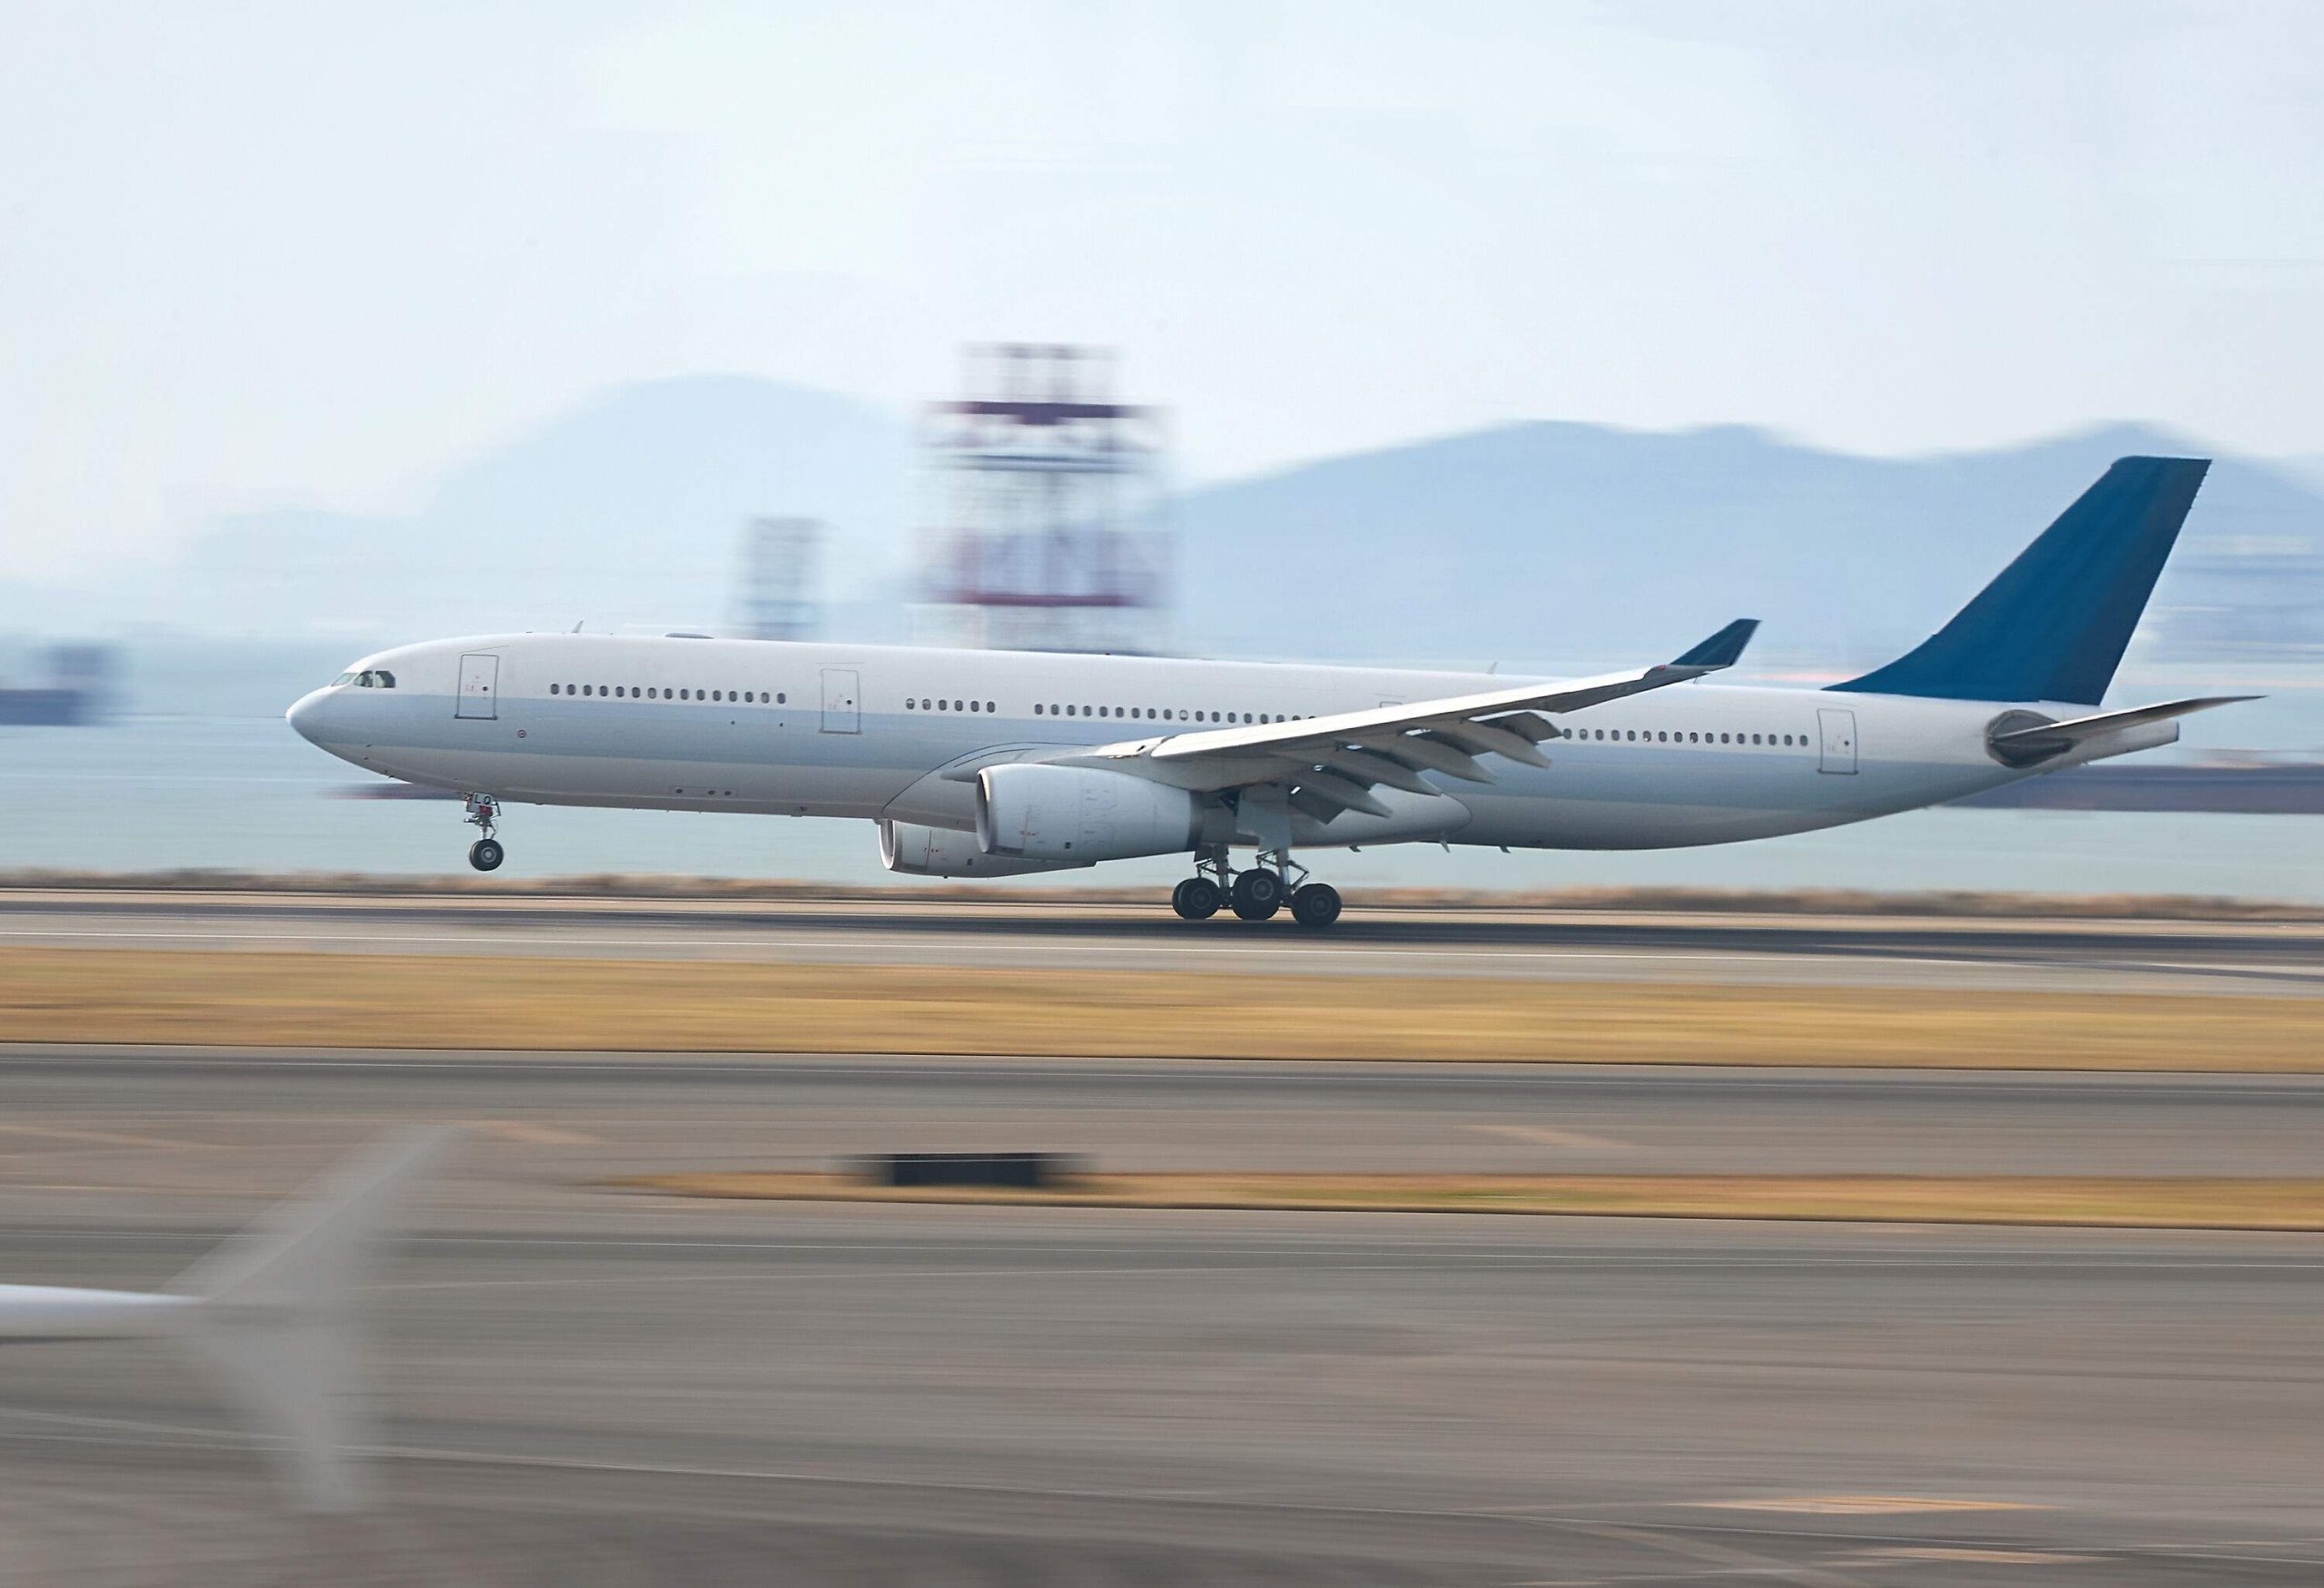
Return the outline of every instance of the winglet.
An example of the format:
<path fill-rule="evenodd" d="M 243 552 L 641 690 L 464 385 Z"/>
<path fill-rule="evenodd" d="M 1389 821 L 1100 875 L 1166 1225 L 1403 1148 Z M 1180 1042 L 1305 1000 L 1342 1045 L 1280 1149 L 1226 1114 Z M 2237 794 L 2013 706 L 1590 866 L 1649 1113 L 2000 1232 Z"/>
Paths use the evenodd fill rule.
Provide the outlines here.
<path fill-rule="evenodd" d="M 1710 670 L 1730 667 L 1738 660 L 1759 626 L 1758 618 L 1744 618 L 1734 621 L 1673 660 L 1669 666 L 1682 667 L 1696 667 Z"/>

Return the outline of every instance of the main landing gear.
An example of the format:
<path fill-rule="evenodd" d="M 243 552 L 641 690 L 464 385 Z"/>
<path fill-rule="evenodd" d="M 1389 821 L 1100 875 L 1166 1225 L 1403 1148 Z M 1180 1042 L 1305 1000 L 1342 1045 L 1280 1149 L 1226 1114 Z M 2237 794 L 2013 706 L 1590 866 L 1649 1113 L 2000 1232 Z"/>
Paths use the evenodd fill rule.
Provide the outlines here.
<path fill-rule="evenodd" d="M 1337 921 L 1343 908 L 1338 892 L 1328 884 L 1305 880 L 1306 874 L 1283 852 L 1260 856 L 1260 864 L 1238 873 L 1231 871 L 1224 848 L 1204 853 L 1196 863 L 1206 873 L 1178 883 L 1170 900 L 1176 914 L 1187 921 L 1207 920 L 1226 905 L 1241 920 L 1256 922 L 1271 919 L 1288 902 L 1294 920 L 1305 928 L 1323 928 Z M 1295 887 L 1289 879 L 1295 873 L 1301 879 Z"/>
<path fill-rule="evenodd" d="M 478 827 L 482 835 L 468 848 L 468 856 L 470 865 L 481 872 L 490 872 L 498 868 L 505 859 L 505 847 L 493 836 L 499 810 L 497 801 L 488 795 L 469 794 L 467 798 L 467 822 Z"/>

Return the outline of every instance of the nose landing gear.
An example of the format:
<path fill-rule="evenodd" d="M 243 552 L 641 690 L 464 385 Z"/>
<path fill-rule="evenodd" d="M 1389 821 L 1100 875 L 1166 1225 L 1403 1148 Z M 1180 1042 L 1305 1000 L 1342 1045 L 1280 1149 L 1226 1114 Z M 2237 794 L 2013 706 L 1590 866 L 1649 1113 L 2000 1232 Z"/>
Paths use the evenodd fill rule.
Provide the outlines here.
<path fill-rule="evenodd" d="M 505 859 L 505 848 L 494 836 L 499 810 L 497 800 L 488 795 L 468 794 L 466 804 L 466 822 L 478 827 L 482 834 L 469 848 L 468 856 L 470 865 L 481 872 L 490 872 L 498 868 Z"/>

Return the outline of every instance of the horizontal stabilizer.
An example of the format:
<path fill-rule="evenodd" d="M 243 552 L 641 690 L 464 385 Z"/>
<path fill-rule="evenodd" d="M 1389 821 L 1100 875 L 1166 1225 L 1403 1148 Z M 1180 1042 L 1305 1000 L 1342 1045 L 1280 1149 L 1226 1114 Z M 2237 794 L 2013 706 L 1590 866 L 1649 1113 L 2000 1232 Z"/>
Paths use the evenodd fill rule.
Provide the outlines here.
<path fill-rule="evenodd" d="M 2056 722 L 2040 723 L 1992 735 L 1989 743 L 1996 755 L 2016 765 L 2049 759 L 2092 740 L 2126 730 L 2227 705 L 2260 698 L 2254 695 L 2191 698 Z"/>

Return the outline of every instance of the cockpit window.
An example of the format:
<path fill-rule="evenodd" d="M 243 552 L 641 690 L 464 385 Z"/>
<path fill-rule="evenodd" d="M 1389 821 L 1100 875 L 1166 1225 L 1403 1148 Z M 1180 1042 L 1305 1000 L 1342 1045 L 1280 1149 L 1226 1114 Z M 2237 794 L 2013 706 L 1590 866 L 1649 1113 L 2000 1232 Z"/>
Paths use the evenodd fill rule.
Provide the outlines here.
<path fill-rule="evenodd" d="M 333 686 L 341 686 L 351 683 L 357 678 L 357 673 L 350 671 L 340 674 L 333 682 Z"/>
<path fill-rule="evenodd" d="M 357 687 L 370 688 L 392 688 L 396 686 L 395 676 L 391 672 L 382 669 L 345 672 L 333 681 L 333 686 L 351 685 Z"/>
<path fill-rule="evenodd" d="M 376 671 L 373 676 L 378 688 L 393 689 L 396 686 L 395 676 L 389 671 L 382 669 Z"/>

